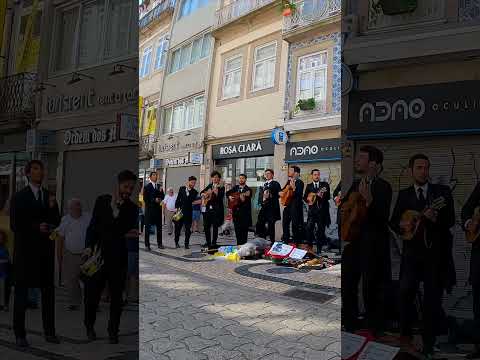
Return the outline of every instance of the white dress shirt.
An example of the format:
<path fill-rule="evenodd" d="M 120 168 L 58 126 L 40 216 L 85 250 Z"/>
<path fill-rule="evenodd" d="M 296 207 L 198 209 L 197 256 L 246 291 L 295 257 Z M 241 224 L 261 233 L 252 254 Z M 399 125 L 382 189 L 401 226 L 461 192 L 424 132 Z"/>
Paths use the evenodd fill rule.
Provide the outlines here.
<path fill-rule="evenodd" d="M 421 188 L 422 189 L 424 198 L 427 199 L 428 189 L 428 182 L 422 186 L 420 186 L 416 184 L 414 184 L 415 191 L 417 199 L 419 198 L 419 191 L 417 191 Z"/>
<path fill-rule="evenodd" d="M 90 223 L 91 215 L 87 213 L 83 213 L 79 218 L 74 218 L 69 214 L 65 215 L 62 219 L 60 225 L 57 229 L 58 233 L 65 239 L 64 244 L 66 250 L 73 254 L 81 254 L 85 248 L 86 236 L 87 229 Z"/>
<path fill-rule="evenodd" d="M 177 198 L 177 194 L 175 194 L 172 196 L 171 196 L 167 194 L 164 199 L 163 202 L 165 205 L 167 210 L 173 212 L 176 210 L 175 205 L 176 200 Z"/>

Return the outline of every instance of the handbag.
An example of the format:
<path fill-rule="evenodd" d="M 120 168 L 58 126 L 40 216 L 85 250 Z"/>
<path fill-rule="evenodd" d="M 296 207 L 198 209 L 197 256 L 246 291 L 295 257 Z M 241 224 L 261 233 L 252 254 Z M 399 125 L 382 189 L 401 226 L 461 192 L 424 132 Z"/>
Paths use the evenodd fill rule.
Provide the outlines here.
<path fill-rule="evenodd" d="M 91 277 L 99 271 L 102 267 L 104 263 L 101 250 L 99 246 L 98 245 L 94 247 L 94 248 L 91 255 L 90 255 L 80 267 L 82 274 L 88 277 Z"/>
<path fill-rule="evenodd" d="M 179 222 L 183 217 L 183 213 L 181 209 L 180 209 L 173 215 L 172 220 L 175 222 Z"/>

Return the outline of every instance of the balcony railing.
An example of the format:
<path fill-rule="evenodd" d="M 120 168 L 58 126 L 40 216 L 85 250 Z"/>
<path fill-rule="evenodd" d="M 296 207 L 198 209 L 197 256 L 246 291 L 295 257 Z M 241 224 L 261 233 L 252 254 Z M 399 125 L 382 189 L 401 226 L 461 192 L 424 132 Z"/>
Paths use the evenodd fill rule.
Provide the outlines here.
<path fill-rule="evenodd" d="M 33 119 L 35 116 L 35 95 L 34 91 L 36 84 L 37 74 L 33 73 L 22 73 L 2 78 L 0 78 L 0 120 L 3 121 L 14 119 Z"/>
<path fill-rule="evenodd" d="M 418 0 L 418 6 L 413 12 L 396 15 L 384 15 L 380 6 L 374 6 L 378 2 L 375 0 L 369 0 L 368 23 L 367 30 L 372 30 L 381 29 L 425 23 L 440 21 L 446 18 L 446 0 Z"/>
<path fill-rule="evenodd" d="M 462 22 L 475 21 L 479 21 L 480 19 L 480 0 L 459 0 L 459 21 Z"/>
<path fill-rule="evenodd" d="M 175 4 L 175 0 L 163 0 L 157 4 L 154 8 L 147 12 L 144 16 L 140 18 L 139 22 L 139 26 L 140 30 L 141 30 L 147 27 L 160 17 L 164 13 L 169 10 L 173 11 Z"/>
<path fill-rule="evenodd" d="M 216 20 L 213 28 L 219 28 L 266 5 L 274 2 L 276 0 L 235 0 L 229 4 L 222 7 L 216 13 Z"/>
<path fill-rule="evenodd" d="M 284 17 L 283 33 L 285 33 L 323 21 L 328 19 L 341 13 L 341 0 L 303 0 L 295 3 L 296 4 L 296 8 L 292 15 Z"/>

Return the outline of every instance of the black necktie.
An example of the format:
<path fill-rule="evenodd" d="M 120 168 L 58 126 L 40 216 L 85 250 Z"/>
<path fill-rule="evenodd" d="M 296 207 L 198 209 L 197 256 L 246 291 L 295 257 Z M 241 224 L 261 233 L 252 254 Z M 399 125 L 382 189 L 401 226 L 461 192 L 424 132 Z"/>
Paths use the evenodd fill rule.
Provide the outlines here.
<path fill-rule="evenodd" d="M 318 183 L 315 183 L 314 186 L 315 190 L 318 190 Z"/>
<path fill-rule="evenodd" d="M 421 188 L 419 188 L 418 191 L 418 199 L 419 207 L 423 210 L 425 208 L 426 204 L 426 199 L 423 193 L 423 189 Z"/>

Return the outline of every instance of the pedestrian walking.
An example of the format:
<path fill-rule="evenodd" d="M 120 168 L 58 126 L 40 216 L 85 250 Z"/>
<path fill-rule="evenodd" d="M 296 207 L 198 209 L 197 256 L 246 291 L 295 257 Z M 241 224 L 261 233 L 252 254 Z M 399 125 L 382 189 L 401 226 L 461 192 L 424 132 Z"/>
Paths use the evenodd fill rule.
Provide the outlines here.
<path fill-rule="evenodd" d="M 162 203 L 164 210 L 168 235 L 171 236 L 174 230 L 173 217 L 174 216 L 176 212 L 176 208 L 175 203 L 177 198 L 177 194 L 174 193 L 174 189 L 172 188 L 168 188 L 167 193 Z"/>
<path fill-rule="evenodd" d="M 153 224 L 156 228 L 157 244 L 159 249 L 163 249 L 162 238 L 162 210 L 161 203 L 164 199 L 165 195 L 159 184 L 157 182 L 157 172 L 151 172 L 150 177 L 150 182 L 143 189 L 144 194 L 143 197 L 145 205 L 145 225 L 146 229 L 145 234 L 145 245 L 148 250 L 151 250 L 150 241 L 150 230 Z"/>
<path fill-rule="evenodd" d="M 195 202 L 193 203 L 192 220 L 192 232 L 200 233 L 200 227 L 199 229 L 200 224 L 201 212 L 201 197 L 202 196 L 198 195 Z"/>
<path fill-rule="evenodd" d="M 60 225 L 57 229 L 58 236 L 57 255 L 58 264 L 62 270 L 62 275 L 65 284 L 68 290 L 69 300 L 68 310 L 78 310 L 82 302 L 82 293 L 80 285 L 80 274 L 81 276 L 80 266 L 82 262 L 82 254 L 85 248 L 86 242 L 86 232 L 90 222 L 91 218 L 90 214 L 83 212 L 81 201 L 76 198 L 72 198 L 68 204 L 68 209 L 69 213 L 62 218 Z"/>

